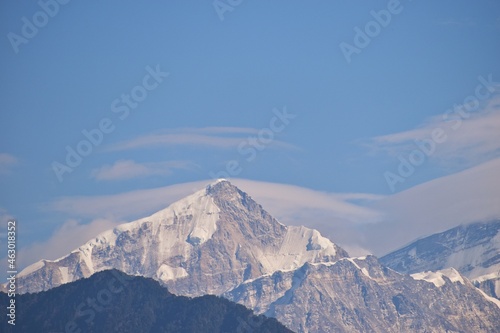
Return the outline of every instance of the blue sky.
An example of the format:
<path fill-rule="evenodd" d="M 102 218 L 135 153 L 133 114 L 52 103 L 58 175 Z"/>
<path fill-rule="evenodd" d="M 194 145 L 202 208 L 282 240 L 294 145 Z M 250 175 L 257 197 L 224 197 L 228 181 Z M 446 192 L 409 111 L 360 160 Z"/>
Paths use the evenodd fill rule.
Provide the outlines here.
<path fill-rule="evenodd" d="M 463 184 L 459 191 L 466 191 L 467 170 L 475 175 L 478 199 L 482 195 L 490 200 L 469 207 L 472 219 L 494 217 L 498 212 L 498 186 L 499 129 L 498 84 L 500 73 L 500 3 L 494 0 L 466 1 L 372 1 L 363 3 L 346 1 L 176 1 L 152 2 L 113 1 L 88 3 L 73 1 L 64 4 L 50 0 L 30 3 L 7 0 L 0 4 L 2 110 L 0 114 L 0 206 L 2 218 L 15 217 L 19 222 L 19 245 L 25 249 L 25 264 L 41 255 L 54 256 L 80 244 L 77 237 L 65 247 L 43 252 L 61 240 L 77 234 L 91 238 L 93 233 L 154 211 L 207 182 L 220 171 L 232 170 L 231 178 L 239 179 L 252 195 L 262 199 L 284 222 L 313 225 L 344 246 L 374 252 L 386 250 L 365 238 L 375 224 L 396 224 L 398 207 L 417 207 L 430 213 L 425 219 L 445 219 L 436 229 L 454 225 L 462 212 L 442 215 L 444 190 L 434 206 L 423 201 L 422 192 L 436 184 Z M 437 127 L 447 133 L 429 156 L 415 153 L 413 158 L 423 157 L 424 161 L 402 177 L 398 172 L 401 157 L 407 159 L 417 148 L 415 140 L 429 140 Z M 295 200 L 279 200 L 281 186 L 293 186 L 298 196 L 311 191 L 328 201 L 318 207 L 314 200 L 307 201 L 302 212 L 310 212 L 315 217 L 286 213 Z M 66 165 L 67 147 L 76 150 L 92 149 L 71 171 L 56 176 L 54 162 Z M 110 204 L 128 192 L 135 200 L 93 213 L 92 197 Z M 189 184 L 161 192 L 165 199 L 146 206 L 140 198 L 172 185 Z M 356 45 L 356 26 L 363 32 L 376 26 L 368 45 Z M 390 13 L 390 22 L 381 26 L 370 12 Z M 398 239 L 408 240 L 435 229 L 414 229 Z M 84 131 L 94 133 L 96 128 L 102 131 L 93 138 L 97 143 L 86 147 Z M 343 42 L 359 49 L 347 59 L 340 48 Z M 447 111 L 468 102 L 477 103 L 461 114 Z M 387 171 L 405 180 L 387 183 Z M 38 23 L 36 34 L 24 25 Z M 265 196 L 266 189 L 276 196 Z M 43 5 L 51 15 L 43 14 Z"/>

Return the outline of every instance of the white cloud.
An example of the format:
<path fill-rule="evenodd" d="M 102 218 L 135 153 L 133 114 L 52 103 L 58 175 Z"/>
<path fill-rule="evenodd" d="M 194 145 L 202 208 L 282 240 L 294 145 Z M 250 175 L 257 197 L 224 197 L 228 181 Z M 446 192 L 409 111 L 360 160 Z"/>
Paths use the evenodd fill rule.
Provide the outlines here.
<path fill-rule="evenodd" d="M 412 153 L 424 152 L 431 165 L 444 166 L 453 172 L 447 176 L 431 180 L 401 192 L 370 203 L 365 206 L 383 214 L 384 218 L 377 223 L 364 225 L 359 231 L 362 236 L 361 245 L 379 255 L 395 249 L 418 238 L 449 229 L 460 224 L 492 219 L 500 216 L 500 105 L 499 84 L 494 82 L 490 74 L 486 79 L 479 77 L 480 84 L 475 88 L 475 96 L 471 95 L 466 97 L 463 104 L 429 119 L 422 125 L 414 129 L 373 138 L 370 145 L 376 153 L 385 152 L 392 158 L 401 157 L 409 162 Z M 487 96 L 489 91 L 490 97 L 481 100 L 480 96 Z"/>
<path fill-rule="evenodd" d="M 373 138 L 370 145 L 375 151 L 383 151 L 392 156 L 402 155 L 407 156 L 412 150 L 420 149 L 425 153 L 425 149 L 419 148 L 416 142 L 426 141 L 428 149 L 427 158 L 443 165 L 464 168 L 479 164 L 496 157 L 500 156 L 500 96 L 495 94 L 494 98 L 481 102 L 477 109 L 469 112 L 464 108 L 458 108 L 454 113 L 448 112 L 431 118 L 424 124 L 415 129 L 397 133 Z M 439 136 L 434 135 L 439 132 L 443 133 Z M 440 137 L 439 141 L 432 139 Z M 435 146 L 433 150 L 430 145 Z"/>
<path fill-rule="evenodd" d="M 15 218 L 5 209 L 6 208 L 0 207 L 0 222 L 5 223 L 9 220 Z"/>
<path fill-rule="evenodd" d="M 73 219 L 69 219 L 59 228 L 58 228 L 48 240 L 41 242 L 37 242 L 21 249 L 18 254 L 18 267 L 22 269 L 27 266 L 42 259 L 54 260 L 63 256 L 82 245 L 100 233 L 113 228 L 118 225 L 124 222 L 101 219 L 96 219 L 87 224 L 83 224 Z"/>
<path fill-rule="evenodd" d="M 283 219 L 285 223 L 294 224 L 299 223 L 306 218 L 310 219 L 317 215 L 325 215 L 335 220 L 340 220 L 352 223 L 373 223 L 381 218 L 380 214 L 370 209 L 351 202 L 355 200 L 365 200 L 369 201 L 382 199 L 382 196 L 368 194 L 350 193 L 333 193 L 323 192 L 292 185 L 272 183 L 241 179 L 233 179 L 232 183 L 251 195 L 256 201 L 260 203 L 274 215 Z"/>
<path fill-rule="evenodd" d="M 91 173 L 91 178 L 95 178 L 97 180 L 108 180 L 106 181 L 128 179 L 151 176 L 157 175 L 162 176 L 167 176 L 172 174 L 174 169 L 188 169 L 194 167 L 193 163 L 186 161 L 172 161 L 148 163 L 138 163 L 132 160 L 120 160 L 111 165 L 105 165 L 98 169 L 94 169 Z"/>
<path fill-rule="evenodd" d="M 204 187 L 209 181 L 200 181 L 150 189 L 131 191 L 112 195 L 92 196 L 72 196 L 59 198 L 43 206 L 44 210 L 63 213 L 73 218 L 98 218 L 121 219 L 132 219 L 147 216 L 190 194 Z"/>
<path fill-rule="evenodd" d="M 383 254 L 412 241 L 417 238 L 446 230 L 455 226 L 476 221 L 486 221 L 500 217 L 500 157 L 482 164 L 454 174 L 432 180 L 409 189 L 385 198 L 369 205 L 373 209 L 384 213 L 385 218 L 380 223 L 365 226 L 363 233 L 370 236 L 366 238 L 365 246 L 378 254 Z"/>
<path fill-rule="evenodd" d="M 14 219 L 14 217 L 5 209 L 1 207 L 0 208 L 0 245 L 1 245 L 3 249 L 5 244 L 4 245 L 5 238 L 7 235 L 7 225 L 8 221 Z"/>
<path fill-rule="evenodd" d="M 12 167 L 19 163 L 18 159 L 14 156 L 10 154 L 4 153 L 0 153 L 0 174 L 5 174 L 10 172 Z"/>
<path fill-rule="evenodd" d="M 235 148 L 247 140 L 248 136 L 258 136 L 259 129 L 249 128 L 227 127 L 208 127 L 204 128 L 168 129 L 161 133 L 144 135 L 128 141 L 121 142 L 111 146 L 108 150 L 117 151 L 143 148 L 160 147 L 185 146 L 208 147 L 222 149 L 226 149 Z M 271 144 L 277 147 L 292 149 L 297 147 L 290 144 L 277 140 L 273 140 Z"/>

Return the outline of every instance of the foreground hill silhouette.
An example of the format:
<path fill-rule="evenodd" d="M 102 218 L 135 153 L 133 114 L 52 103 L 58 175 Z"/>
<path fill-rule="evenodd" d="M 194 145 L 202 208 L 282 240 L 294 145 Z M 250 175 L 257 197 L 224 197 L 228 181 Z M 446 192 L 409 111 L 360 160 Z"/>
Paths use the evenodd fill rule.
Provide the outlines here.
<path fill-rule="evenodd" d="M 141 277 L 132 277 L 116 270 L 109 270 L 96 273 L 89 278 L 83 279 L 43 292 L 16 296 L 16 323 L 15 327 L 2 320 L 0 324 L 1 332 L 123 332 L 211 332 L 263 332 L 292 332 L 279 323 L 276 319 L 253 315 L 252 311 L 243 306 L 215 296 L 206 296 L 191 298 L 171 294 L 168 290 L 152 279 Z M 5 309 L 9 301 L 7 294 L 0 293 L 0 306 Z"/>

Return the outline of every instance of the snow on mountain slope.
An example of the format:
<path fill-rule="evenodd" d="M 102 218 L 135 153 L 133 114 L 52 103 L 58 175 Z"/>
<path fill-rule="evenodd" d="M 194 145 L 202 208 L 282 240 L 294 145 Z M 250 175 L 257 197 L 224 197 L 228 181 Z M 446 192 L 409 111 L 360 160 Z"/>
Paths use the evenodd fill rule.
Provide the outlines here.
<path fill-rule="evenodd" d="M 372 333 L 411 332 L 459 332 L 466 333 L 487 332 L 496 333 L 500 323 L 500 309 L 493 299 L 486 299 L 482 293 L 456 271 L 454 279 L 449 279 L 444 273 L 440 275 L 441 281 L 439 287 L 424 280 L 419 280 L 396 272 L 381 265 L 375 257 L 369 256 L 365 258 L 343 258 L 335 262 L 311 264 L 307 263 L 297 269 L 285 272 L 281 271 L 246 282 L 222 296 L 251 308 L 256 312 L 275 317 L 292 330 L 303 333 L 314 332 L 368 332 Z"/>
<path fill-rule="evenodd" d="M 102 233 L 66 256 L 53 261 L 43 260 L 26 268 L 18 275 L 18 289 L 20 293 L 43 291 L 64 284 L 106 269 L 115 268 L 129 274 L 151 277 L 167 285 L 172 292 L 189 296 L 197 296 L 205 294 L 219 294 L 233 288 L 243 281 L 281 270 L 290 270 L 301 266 L 306 262 L 328 262 L 347 256 L 346 252 L 321 235 L 318 231 L 302 227 L 286 226 L 279 223 L 249 196 L 226 181 L 218 181 L 148 217 L 122 225 Z"/>
<path fill-rule="evenodd" d="M 433 283 L 436 287 L 440 287 L 447 283 L 444 277 L 446 277 L 452 282 L 459 282 L 464 284 L 464 281 L 460 273 L 453 268 L 446 269 L 434 272 L 428 271 L 419 273 L 411 274 L 411 277 L 417 280 L 422 280 Z"/>
<path fill-rule="evenodd" d="M 448 268 L 454 268 L 489 295 L 498 298 L 500 297 L 500 219 L 488 222 L 474 223 L 458 227 L 420 239 L 403 248 L 386 255 L 380 259 L 382 263 L 397 271 L 410 274 L 428 271 L 436 271 Z"/>

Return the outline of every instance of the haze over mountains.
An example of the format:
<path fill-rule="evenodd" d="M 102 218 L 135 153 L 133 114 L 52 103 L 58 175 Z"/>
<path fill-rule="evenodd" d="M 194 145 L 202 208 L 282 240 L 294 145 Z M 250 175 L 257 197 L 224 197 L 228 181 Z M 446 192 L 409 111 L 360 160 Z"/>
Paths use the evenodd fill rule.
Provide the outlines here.
<path fill-rule="evenodd" d="M 54 261 L 44 260 L 29 266 L 19 274 L 18 287 L 21 293 L 44 291 L 91 275 L 107 269 L 117 269 L 127 274 L 154 278 L 174 294 L 186 296 L 219 295 L 244 305 L 260 314 L 274 317 L 295 332 L 496 332 L 500 324 L 500 303 L 479 290 L 465 277 L 455 270 L 442 271 L 433 275 L 405 275 L 385 267 L 374 257 L 349 258 L 348 253 L 315 230 L 296 226 L 286 226 L 278 222 L 248 195 L 222 179 L 152 215 L 104 232 L 64 257 Z"/>

